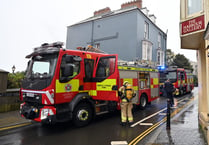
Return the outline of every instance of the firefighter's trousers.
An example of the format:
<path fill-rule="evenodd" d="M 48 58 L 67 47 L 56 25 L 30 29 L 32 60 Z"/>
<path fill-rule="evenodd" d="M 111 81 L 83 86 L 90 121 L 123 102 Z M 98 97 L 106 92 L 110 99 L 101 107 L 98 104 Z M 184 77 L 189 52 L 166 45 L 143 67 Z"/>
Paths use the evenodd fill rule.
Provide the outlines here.
<path fill-rule="evenodd" d="M 127 122 L 128 119 L 129 122 L 133 122 L 133 118 L 132 111 L 133 106 L 132 102 L 121 102 L 121 122 Z"/>

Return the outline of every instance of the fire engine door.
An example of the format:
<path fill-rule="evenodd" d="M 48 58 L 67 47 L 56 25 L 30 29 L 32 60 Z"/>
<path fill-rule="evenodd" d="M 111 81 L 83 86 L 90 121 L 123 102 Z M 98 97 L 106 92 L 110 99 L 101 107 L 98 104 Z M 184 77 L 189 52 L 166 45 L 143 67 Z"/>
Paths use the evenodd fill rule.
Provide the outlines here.
<path fill-rule="evenodd" d="M 116 84 L 117 86 L 117 80 L 116 69 L 115 69 L 117 66 L 116 60 L 116 56 L 115 56 L 109 55 L 111 56 L 100 57 L 97 62 L 96 69 L 94 73 L 94 82 L 96 82 L 96 88 L 97 96 L 95 96 L 95 99 L 104 100 L 118 100 L 117 93 L 117 89 Z"/>
<path fill-rule="evenodd" d="M 184 86 L 185 84 L 185 73 L 183 71 L 179 71 L 178 74 L 178 84 L 179 88 L 180 86 Z"/>

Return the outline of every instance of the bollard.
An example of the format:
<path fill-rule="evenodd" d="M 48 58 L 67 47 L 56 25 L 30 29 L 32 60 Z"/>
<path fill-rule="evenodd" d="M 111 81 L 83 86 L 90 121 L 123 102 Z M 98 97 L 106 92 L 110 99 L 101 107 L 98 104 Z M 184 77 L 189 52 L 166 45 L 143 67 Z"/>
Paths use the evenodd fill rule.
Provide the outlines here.
<path fill-rule="evenodd" d="M 167 116 L 166 129 L 169 130 L 170 130 L 170 110 L 171 100 L 169 99 L 167 99 Z"/>

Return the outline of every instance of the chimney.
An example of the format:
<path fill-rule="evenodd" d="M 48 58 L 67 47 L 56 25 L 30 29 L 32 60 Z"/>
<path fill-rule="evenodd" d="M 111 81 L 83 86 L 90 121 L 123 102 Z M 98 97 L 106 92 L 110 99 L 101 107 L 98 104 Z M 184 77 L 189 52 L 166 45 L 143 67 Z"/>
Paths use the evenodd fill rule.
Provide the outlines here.
<path fill-rule="evenodd" d="M 133 7 L 135 6 L 140 9 L 142 8 L 142 0 L 135 0 L 133 1 L 129 1 L 131 2 L 124 3 L 121 5 L 121 9 Z"/>
<path fill-rule="evenodd" d="M 101 9 L 99 10 L 94 12 L 94 16 L 97 16 L 106 14 L 112 11 L 111 10 L 109 7 L 105 7 L 107 8 Z"/>

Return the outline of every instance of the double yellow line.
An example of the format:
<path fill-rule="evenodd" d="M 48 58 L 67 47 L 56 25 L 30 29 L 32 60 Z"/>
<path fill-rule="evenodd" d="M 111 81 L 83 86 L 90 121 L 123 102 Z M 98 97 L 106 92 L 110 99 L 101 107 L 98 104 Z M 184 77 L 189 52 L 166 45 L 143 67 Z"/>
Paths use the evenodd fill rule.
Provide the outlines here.
<path fill-rule="evenodd" d="M 139 142 L 146 136 L 162 124 L 167 121 L 167 117 L 164 117 L 163 119 L 152 126 L 146 130 L 138 136 L 127 145 L 135 145 Z M 185 107 L 189 105 L 193 100 L 194 102 L 194 99 L 191 99 L 190 101 L 185 104 L 181 107 L 175 110 L 171 115 L 171 117 L 172 117 L 178 113 Z"/>
<path fill-rule="evenodd" d="M 148 129 L 146 130 L 142 133 L 129 143 L 129 145 L 135 145 L 140 141 L 147 135 L 162 124 L 163 123 L 166 121 L 166 118 L 163 119 Z"/>
<path fill-rule="evenodd" d="M 23 123 L 19 124 L 6 127 L 0 128 L 0 131 L 2 131 L 15 128 L 25 126 L 32 124 L 33 123 L 29 122 L 27 123 Z"/>

